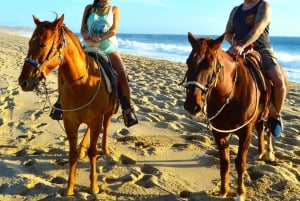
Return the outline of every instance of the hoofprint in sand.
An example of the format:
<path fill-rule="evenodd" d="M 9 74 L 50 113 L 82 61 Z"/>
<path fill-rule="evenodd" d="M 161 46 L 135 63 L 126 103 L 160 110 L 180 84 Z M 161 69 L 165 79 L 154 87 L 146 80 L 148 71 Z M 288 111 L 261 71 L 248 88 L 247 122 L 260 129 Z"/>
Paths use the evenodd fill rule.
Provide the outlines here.
<path fill-rule="evenodd" d="M 68 172 L 68 142 L 61 123 L 51 120 L 48 116 L 50 108 L 50 104 L 45 95 L 38 96 L 34 93 L 22 92 L 18 84 L 17 79 L 26 56 L 28 39 L 1 32 L 0 37 L 0 148 L 0 200 L 142 200 L 152 201 L 177 200 L 234 200 L 236 172 L 234 166 L 234 159 L 237 153 L 238 139 L 233 135 L 231 139 L 231 197 L 226 199 L 219 198 L 218 194 L 220 181 L 218 152 L 213 139 L 206 127 L 205 121 L 198 121 L 191 119 L 183 109 L 184 89 L 178 85 L 184 75 L 186 68 L 185 64 L 128 55 L 122 55 L 129 74 L 133 101 L 140 123 L 132 128 L 124 128 L 123 123 L 118 118 L 120 111 L 114 116 L 109 132 L 109 144 L 111 155 L 106 156 L 102 155 L 99 147 L 98 168 L 99 176 L 98 181 L 102 188 L 102 192 L 96 195 L 88 194 L 89 180 L 89 163 L 87 157 L 78 162 L 76 195 L 68 197 L 63 195 L 67 184 Z M 254 160 L 257 150 L 257 137 L 254 132 L 248 156 L 248 163 L 246 183 L 247 191 L 247 200 L 300 200 L 300 120 L 299 116 L 300 90 L 300 84 L 289 83 L 289 92 L 283 114 L 285 129 L 282 137 L 274 140 L 276 161 L 271 163 Z M 52 73 L 47 79 L 46 83 L 49 93 L 49 100 L 53 103 L 57 97 L 56 86 L 56 73 Z M 85 128 L 83 124 L 78 135 L 81 139 Z"/>

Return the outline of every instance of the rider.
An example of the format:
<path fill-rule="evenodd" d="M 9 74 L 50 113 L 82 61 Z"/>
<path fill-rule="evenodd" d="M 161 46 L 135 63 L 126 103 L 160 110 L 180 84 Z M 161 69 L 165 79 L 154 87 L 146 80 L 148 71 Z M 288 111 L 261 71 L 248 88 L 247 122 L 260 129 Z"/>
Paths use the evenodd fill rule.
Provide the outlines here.
<path fill-rule="evenodd" d="M 269 32 L 269 26 L 271 18 L 271 9 L 269 3 L 264 0 L 244 0 L 244 3 L 233 8 L 230 14 L 226 28 L 226 39 L 231 45 L 229 52 L 234 55 L 240 55 L 250 46 L 260 53 L 262 60 L 262 66 L 266 74 L 272 82 L 273 86 L 273 90 L 272 90 L 275 108 L 275 110 L 270 110 L 270 116 L 269 120 L 271 133 L 278 138 L 283 130 L 283 126 L 281 118 L 281 114 L 286 96 L 287 91 L 284 76 L 281 70 L 270 43 Z"/>
<path fill-rule="evenodd" d="M 126 69 L 120 54 L 117 50 L 117 45 L 118 45 L 116 36 L 119 23 L 119 7 L 110 5 L 110 0 L 94 0 L 93 5 L 87 5 L 85 8 L 82 20 L 81 30 L 81 34 L 84 40 L 86 48 L 96 48 L 99 52 L 99 50 L 108 56 L 113 68 L 117 72 L 118 76 L 118 92 L 121 105 L 122 109 L 122 113 L 124 120 L 125 126 L 129 127 L 134 125 L 138 123 L 136 116 L 132 107 L 130 103 L 130 91 L 128 82 L 127 77 Z"/>

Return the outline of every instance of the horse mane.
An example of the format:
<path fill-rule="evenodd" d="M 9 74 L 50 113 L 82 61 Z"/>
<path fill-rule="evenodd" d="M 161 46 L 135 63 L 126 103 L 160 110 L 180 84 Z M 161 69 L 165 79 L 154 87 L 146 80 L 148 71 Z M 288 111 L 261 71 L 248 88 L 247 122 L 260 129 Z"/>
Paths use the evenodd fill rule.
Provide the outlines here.
<path fill-rule="evenodd" d="M 64 30 L 66 33 L 67 34 L 69 35 L 72 41 L 76 47 L 80 52 L 82 54 L 84 54 L 83 48 L 81 43 L 77 35 L 64 24 L 63 26 Z"/>

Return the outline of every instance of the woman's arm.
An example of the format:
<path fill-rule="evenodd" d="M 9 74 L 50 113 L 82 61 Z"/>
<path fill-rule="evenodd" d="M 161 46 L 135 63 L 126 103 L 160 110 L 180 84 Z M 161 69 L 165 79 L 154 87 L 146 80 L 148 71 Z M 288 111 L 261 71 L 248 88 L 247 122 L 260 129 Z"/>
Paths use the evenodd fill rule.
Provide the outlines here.
<path fill-rule="evenodd" d="M 86 19 L 87 15 L 90 10 L 92 6 L 91 5 L 87 5 L 89 6 L 86 6 L 83 14 L 81 26 L 81 31 L 80 31 L 82 36 L 84 40 L 90 39 L 90 36 L 87 29 Z"/>
<path fill-rule="evenodd" d="M 108 39 L 109 38 L 117 34 L 118 26 L 119 26 L 120 12 L 119 8 L 117 6 L 113 6 L 112 8 L 113 18 L 113 24 L 110 30 L 106 33 L 105 34 L 102 38 L 102 40 Z"/>
<path fill-rule="evenodd" d="M 233 8 L 231 12 L 228 20 L 227 23 L 225 33 L 226 31 L 226 41 L 228 41 L 232 46 L 236 45 L 236 41 L 234 41 L 234 37 L 233 24 L 233 18 L 239 6 L 237 6 Z"/>

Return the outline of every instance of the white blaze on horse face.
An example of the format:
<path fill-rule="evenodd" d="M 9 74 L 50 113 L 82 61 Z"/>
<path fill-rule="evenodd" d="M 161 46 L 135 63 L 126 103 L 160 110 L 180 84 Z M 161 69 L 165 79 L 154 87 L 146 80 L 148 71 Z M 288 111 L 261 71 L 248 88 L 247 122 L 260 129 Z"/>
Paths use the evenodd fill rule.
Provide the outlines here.
<path fill-rule="evenodd" d="M 199 65 L 203 60 L 205 56 L 206 55 L 202 55 L 202 57 L 197 61 L 197 65 Z M 197 56 L 196 54 L 195 57 Z"/>

